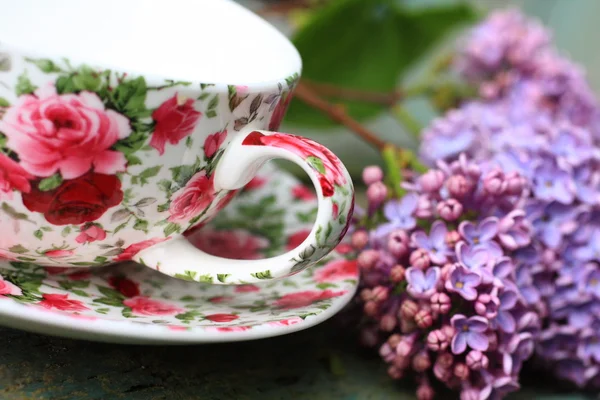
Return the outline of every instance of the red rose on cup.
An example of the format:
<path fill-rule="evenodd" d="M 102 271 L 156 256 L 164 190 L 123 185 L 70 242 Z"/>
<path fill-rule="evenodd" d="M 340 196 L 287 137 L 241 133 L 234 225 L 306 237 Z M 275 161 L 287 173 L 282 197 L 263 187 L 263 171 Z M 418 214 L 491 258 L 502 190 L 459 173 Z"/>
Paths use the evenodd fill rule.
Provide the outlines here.
<path fill-rule="evenodd" d="M 232 259 L 260 259 L 262 256 L 260 251 L 269 246 L 269 241 L 261 237 L 255 236 L 246 231 L 240 229 L 226 230 L 215 230 L 206 228 L 199 231 L 193 236 L 189 238 L 191 243 L 200 249 L 212 255 Z"/>
<path fill-rule="evenodd" d="M 162 155 L 164 152 L 166 142 L 175 145 L 181 140 L 192 133 L 198 121 L 202 114 L 198 111 L 194 109 L 194 100 L 176 95 L 163 103 L 152 113 L 152 117 L 155 122 L 155 128 L 149 145 L 153 147 Z"/>
<path fill-rule="evenodd" d="M 74 254 L 74 250 L 69 250 L 57 249 L 55 250 L 49 250 L 44 252 L 44 255 L 51 258 L 59 258 L 66 257 L 70 256 Z"/>
<path fill-rule="evenodd" d="M 283 120 L 290 103 L 292 99 L 292 92 L 284 92 L 281 97 L 271 117 L 268 128 L 269 130 L 274 131 L 278 130 Z"/>
<path fill-rule="evenodd" d="M 42 296 L 42 300 L 37 304 L 47 309 L 55 308 L 59 310 L 68 311 L 83 311 L 88 309 L 81 301 L 77 300 L 69 299 L 67 294 L 53 294 L 44 293 Z"/>
<path fill-rule="evenodd" d="M 0 192 L 9 194 L 14 190 L 25 193 L 27 193 L 32 189 L 29 180 L 34 179 L 34 176 L 25 171 L 19 164 L 4 154 L 0 154 Z"/>
<path fill-rule="evenodd" d="M 15 104 L 9 108 L 0 122 L 0 130 L 8 137 L 7 146 L 18 154 L 21 166 L 30 174 L 40 177 L 48 177 L 59 172 L 64 179 L 72 179 L 82 176 L 93 168 L 96 173 L 111 174 L 125 170 L 126 160 L 123 153 L 110 149 L 116 142 L 130 135 L 131 129 L 128 119 L 115 111 L 106 109 L 101 99 L 94 93 L 85 91 L 78 94 L 57 94 L 54 85 L 36 90 L 35 95 L 22 95 Z"/>
<path fill-rule="evenodd" d="M 357 260 L 349 260 L 341 259 L 330 262 L 323 267 L 315 271 L 314 276 L 315 281 L 320 283 L 333 282 L 348 279 L 356 279 L 358 274 Z"/>
<path fill-rule="evenodd" d="M 30 211 L 43 213 L 48 222 L 55 225 L 61 225 L 80 224 L 97 220 L 110 208 L 120 204 L 123 198 L 120 180 L 114 175 L 107 175 L 91 172 L 72 180 L 66 180 L 58 187 L 49 191 L 39 191 L 38 186 L 39 181 L 34 181 L 31 191 L 22 195 L 23 203 Z"/>
<path fill-rule="evenodd" d="M 213 322 L 230 322 L 235 320 L 239 318 L 237 315 L 231 314 L 213 314 L 205 316 L 205 319 L 207 319 Z"/>
<path fill-rule="evenodd" d="M 213 185 L 213 176 L 207 177 L 205 171 L 202 171 L 191 178 L 183 189 L 181 189 L 172 201 L 169 209 L 170 215 L 167 221 L 176 223 L 187 222 L 198 215 L 209 206 L 214 199 L 215 195 Z"/>
<path fill-rule="evenodd" d="M 124 251 L 115 258 L 114 261 L 124 261 L 131 260 L 136 254 L 145 249 L 154 245 L 165 241 L 170 238 L 155 238 L 149 239 L 144 241 L 133 244 L 124 249 Z"/>
<path fill-rule="evenodd" d="M 133 314 L 148 316 L 163 315 L 174 315 L 183 312 L 184 310 L 171 304 L 162 302 L 142 296 L 137 296 L 139 297 L 130 298 L 123 301 L 124 305 L 131 308 Z"/>
<path fill-rule="evenodd" d="M 286 248 L 287 250 L 291 250 L 297 247 L 303 243 L 304 241 L 309 235 L 311 231 L 309 230 L 301 230 L 289 236 L 287 241 Z"/>
<path fill-rule="evenodd" d="M 340 296 L 346 293 L 348 291 L 339 291 L 335 292 L 329 289 L 324 291 L 313 291 L 309 290 L 305 291 L 288 294 L 283 296 L 275 302 L 278 307 L 284 309 L 291 309 L 304 307 L 320 301 L 329 299 Z"/>
<path fill-rule="evenodd" d="M 212 158 L 223 143 L 226 138 L 227 134 L 227 130 L 208 135 L 204 143 L 204 151 L 207 158 Z"/>
<path fill-rule="evenodd" d="M 296 154 L 304 159 L 311 157 L 311 164 L 313 164 L 315 169 L 324 171 L 319 179 L 322 190 L 325 197 L 329 197 L 333 195 L 334 191 L 334 185 L 342 186 L 348 182 L 343 172 L 343 167 L 340 161 L 328 149 L 313 141 L 302 137 L 292 135 L 275 133 L 270 135 L 265 135 L 257 131 L 253 131 L 243 141 L 243 145 L 258 145 L 271 146 L 286 149 Z"/>
<path fill-rule="evenodd" d="M 227 193 L 227 194 L 220 199 L 216 207 L 216 211 L 219 211 L 223 209 L 228 205 L 238 192 L 238 190 L 232 190 L 228 192 Z"/>
<path fill-rule="evenodd" d="M 97 225 L 92 224 L 82 228 L 79 235 L 75 238 L 76 242 L 81 244 L 86 243 L 91 243 L 97 241 L 103 241 L 106 237 L 106 232 L 102 228 Z"/>
<path fill-rule="evenodd" d="M 257 176 L 252 179 L 249 183 L 244 186 L 243 190 L 253 190 L 261 188 L 267 181 L 267 179 L 262 177 Z"/>
<path fill-rule="evenodd" d="M 304 185 L 300 184 L 298 184 L 292 188 L 292 194 L 295 199 L 306 201 L 310 201 L 316 199 L 316 195 L 315 194 L 311 189 Z"/>
<path fill-rule="evenodd" d="M 235 292 L 238 293 L 247 293 L 260 291 L 260 287 L 250 284 L 246 284 L 244 285 L 240 285 L 235 287 Z"/>
<path fill-rule="evenodd" d="M 110 277 L 108 281 L 109 285 L 126 297 L 135 297 L 140 295 L 139 284 L 129 279 L 122 277 Z"/>

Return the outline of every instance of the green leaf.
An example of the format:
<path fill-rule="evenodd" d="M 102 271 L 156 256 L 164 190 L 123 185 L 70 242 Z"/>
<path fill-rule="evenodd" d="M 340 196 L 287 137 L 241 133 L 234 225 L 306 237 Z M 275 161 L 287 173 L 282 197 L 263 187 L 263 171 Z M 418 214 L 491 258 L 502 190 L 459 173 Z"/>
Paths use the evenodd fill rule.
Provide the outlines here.
<path fill-rule="evenodd" d="M 272 279 L 271 273 L 270 270 L 266 270 L 266 271 L 254 273 L 251 273 L 251 276 L 255 277 L 257 279 Z"/>
<path fill-rule="evenodd" d="M 150 116 L 151 112 L 145 107 L 147 87 L 144 77 L 139 77 L 135 79 L 127 79 L 122 81 L 115 89 L 112 98 L 117 109 L 124 114 L 131 118 L 141 118 Z"/>
<path fill-rule="evenodd" d="M 129 153 L 130 154 L 125 154 L 125 157 L 127 161 L 127 165 L 129 166 L 138 165 L 142 165 L 142 162 L 140 158 L 133 154 Z"/>
<path fill-rule="evenodd" d="M 63 181 L 62 176 L 58 173 L 55 174 L 47 178 L 41 180 L 38 185 L 38 189 L 41 191 L 49 191 L 54 189 L 60 186 Z"/>
<path fill-rule="evenodd" d="M 187 148 L 191 148 L 193 143 L 193 140 L 191 136 L 188 136 L 186 139 L 185 144 Z"/>
<path fill-rule="evenodd" d="M 128 221 L 125 221 L 125 222 L 119 225 L 114 229 L 113 234 L 119 233 L 118 232 L 126 227 L 128 223 Z"/>
<path fill-rule="evenodd" d="M 117 142 L 114 146 L 115 149 L 119 151 L 124 153 L 126 156 L 136 152 L 143 148 L 147 138 L 146 132 L 135 130 L 137 131 L 132 132 L 128 137 Z M 136 157 L 132 159 L 135 163 L 139 159 Z M 129 157 L 128 160 L 129 163 Z"/>
<path fill-rule="evenodd" d="M 181 296 L 180 301 L 185 301 L 185 302 L 197 300 L 196 299 L 194 296 L 188 295 L 186 295 L 182 297 Z"/>
<path fill-rule="evenodd" d="M 469 5 L 462 3 L 426 8 L 408 9 L 401 6 L 402 2 L 391 0 L 331 0 L 312 15 L 307 23 L 294 34 L 293 41 L 303 59 L 302 77 L 308 80 L 352 89 L 385 92 L 393 91 L 402 77 L 421 57 L 455 28 L 476 19 L 475 12 Z M 297 99 L 293 99 L 285 121 L 293 124 L 318 127 L 333 126 L 333 122 L 326 116 Z M 357 101 L 342 101 L 341 104 L 350 115 L 359 120 L 374 117 L 384 110 L 385 106 Z M 331 38 L 335 38 L 335 46 L 331 46 Z"/>
<path fill-rule="evenodd" d="M 168 193 L 170 192 L 171 186 L 172 185 L 171 181 L 170 181 L 166 179 L 161 179 L 157 184 L 160 190 Z"/>
<path fill-rule="evenodd" d="M 200 315 L 200 312 L 196 310 L 191 310 L 184 313 L 179 314 L 175 315 L 175 318 L 182 321 L 187 322 L 194 320 L 196 317 Z"/>
<path fill-rule="evenodd" d="M 43 58 L 37 59 L 29 58 L 25 58 L 26 61 L 32 63 L 38 67 L 42 72 L 47 73 L 51 73 L 62 72 L 62 69 L 55 64 L 52 60 Z"/>
<path fill-rule="evenodd" d="M 213 110 L 208 110 L 206 113 L 206 117 L 210 119 L 211 118 L 213 118 L 217 116 L 217 113 Z"/>
<path fill-rule="evenodd" d="M 172 176 L 173 181 L 175 181 L 179 187 L 184 187 L 186 184 L 193 176 L 195 174 L 201 170 L 201 163 L 199 159 L 194 164 L 190 165 L 183 165 L 176 167 L 170 168 Z"/>
<path fill-rule="evenodd" d="M 324 283 L 319 283 L 316 287 L 322 290 L 324 290 L 330 288 L 337 288 L 338 286 L 336 285 L 331 283 L 323 282 Z"/>
<path fill-rule="evenodd" d="M 30 80 L 27 74 L 27 71 L 24 71 L 17 79 L 17 83 L 15 87 L 15 92 L 18 97 L 25 94 L 30 94 L 34 92 L 37 88 Z"/>
<path fill-rule="evenodd" d="M 93 300 L 94 303 L 104 304 L 106 305 L 119 307 L 122 306 L 122 299 L 105 297 L 101 297 Z"/>
<path fill-rule="evenodd" d="M 39 229 L 35 231 L 34 230 L 34 235 L 37 239 L 41 240 L 43 236 L 43 231 Z"/>
<path fill-rule="evenodd" d="M 97 313 L 104 314 L 108 313 L 111 310 L 108 308 L 99 308 L 95 310 Z"/>
<path fill-rule="evenodd" d="M 97 285 L 98 290 L 106 297 L 111 298 L 119 299 L 123 300 L 124 296 L 119 292 L 111 288 L 103 286 Z"/>
<path fill-rule="evenodd" d="M 209 110 L 213 110 L 218 106 L 219 102 L 219 95 L 217 94 L 215 94 L 213 98 L 209 101 L 207 108 Z"/>
<path fill-rule="evenodd" d="M 165 227 L 163 230 L 164 233 L 166 237 L 169 236 L 174 233 L 179 232 L 181 228 L 180 227 L 179 225 L 175 223 L 169 222 Z"/>
<path fill-rule="evenodd" d="M 319 173 L 324 174 L 326 173 L 322 160 L 317 157 L 313 156 L 306 157 L 306 161 L 310 164 L 312 168 L 319 172 Z"/>
<path fill-rule="evenodd" d="M 197 100 L 203 101 L 204 100 L 210 96 L 210 93 L 203 93 L 199 96 L 198 96 Z"/>
<path fill-rule="evenodd" d="M 0 107 L 9 107 L 10 105 L 9 101 L 2 97 L 0 97 Z"/>
<path fill-rule="evenodd" d="M 2 203 L 1 207 L 3 211 L 14 219 L 23 220 L 28 220 L 27 214 L 17 212 L 14 208 L 7 203 Z"/>
<path fill-rule="evenodd" d="M 95 263 L 102 264 L 106 262 L 107 261 L 107 257 L 101 256 L 97 256 L 94 260 Z"/>
<path fill-rule="evenodd" d="M 152 167 L 146 169 L 142 171 L 139 175 L 142 178 L 148 178 L 156 176 L 160 171 L 160 169 L 163 167 L 160 165 Z"/>
<path fill-rule="evenodd" d="M 212 275 L 208 274 L 203 274 L 205 275 L 200 275 L 198 281 L 202 283 L 213 283 L 213 279 Z"/>
<path fill-rule="evenodd" d="M 146 233 L 148 232 L 148 222 L 145 220 L 137 219 L 133 227 L 136 230 L 142 231 Z"/>
<path fill-rule="evenodd" d="M 190 281 L 196 281 L 195 276 L 196 278 L 197 272 L 188 270 L 185 270 L 183 274 L 178 274 L 180 273 L 175 274 L 174 277 L 180 279 Z"/>
<path fill-rule="evenodd" d="M 28 249 L 19 244 L 11 247 L 9 249 L 10 252 L 18 254 L 23 254 L 28 252 Z"/>
<path fill-rule="evenodd" d="M 226 279 L 232 274 L 217 274 L 217 278 L 219 282 L 224 283 L 225 283 Z"/>
<path fill-rule="evenodd" d="M 96 71 L 89 67 L 84 65 L 80 67 L 77 73 L 73 74 L 72 79 L 72 83 L 75 91 L 88 91 L 97 92 L 101 88 L 102 82 L 102 76 L 100 72 Z"/>
<path fill-rule="evenodd" d="M 129 307 L 125 307 L 122 309 L 122 313 L 123 317 L 128 318 L 137 318 L 134 314 L 133 316 L 132 309 Z"/>

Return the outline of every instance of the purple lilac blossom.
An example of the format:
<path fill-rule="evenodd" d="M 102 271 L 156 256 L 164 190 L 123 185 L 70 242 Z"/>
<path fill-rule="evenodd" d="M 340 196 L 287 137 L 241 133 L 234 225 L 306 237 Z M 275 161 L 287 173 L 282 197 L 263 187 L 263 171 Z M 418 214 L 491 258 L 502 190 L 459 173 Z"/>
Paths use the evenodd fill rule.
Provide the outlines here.
<path fill-rule="evenodd" d="M 499 398 L 517 389 L 522 363 L 531 356 L 532 341 L 540 329 L 540 320 L 526 301 L 521 286 L 528 289 L 533 278 L 518 275 L 516 268 L 521 262 L 516 253 L 531 245 L 532 228 L 524 210 L 518 206 L 524 186 L 517 183 L 525 179 L 518 174 L 509 176 L 490 169 L 483 163 L 474 163 L 464 154 L 453 162 L 441 162 L 427 172 L 427 177 L 412 176 L 402 183 L 409 196 L 418 196 L 420 204 L 427 204 L 428 212 L 417 210 L 409 214 L 416 222 L 410 226 L 398 227 L 387 203 L 396 207 L 404 201 L 390 200 L 383 204 L 368 207 L 384 218 L 367 226 L 355 225 L 356 234 L 369 234 L 370 240 L 357 240 L 360 259 L 373 257 L 376 252 L 378 261 L 362 267 L 360 302 L 364 308 L 365 320 L 363 335 L 373 345 L 376 335 L 384 341 L 377 342 L 383 360 L 389 364 L 388 374 L 396 380 L 412 369 L 419 383 L 434 379 L 461 393 L 461 398 Z M 450 199 L 456 201 L 468 214 L 461 213 L 460 223 L 445 221 L 440 214 L 444 211 L 437 205 Z M 522 257 L 528 261 L 536 256 L 524 251 Z M 400 252 L 395 237 L 402 238 L 403 247 Z M 427 396 L 434 386 L 432 381 L 427 387 Z M 419 394 L 426 392 L 421 384 Z M 450 197 L 452 192 L 461 196 Z M 407 213 L 394 211 L 394 215 Z"/>

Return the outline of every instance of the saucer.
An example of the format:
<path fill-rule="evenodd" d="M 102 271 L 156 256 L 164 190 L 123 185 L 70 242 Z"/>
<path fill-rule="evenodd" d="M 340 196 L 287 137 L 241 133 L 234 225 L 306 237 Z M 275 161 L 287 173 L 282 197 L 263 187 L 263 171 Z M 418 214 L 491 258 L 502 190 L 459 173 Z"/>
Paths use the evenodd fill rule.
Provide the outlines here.
<path fill-rule="evenodd" d="M 326 320 L 342 309 L 352 299 L 358 284 L 358 270 L 347 245 L 342 244 L 315 266 L 287 279 L 253 285 L 231 286 L 211 285 L 171 278 L 153 270 L 133 263 L 126 263 L 91 269 L 75 269 L 49 268 L 26 262 L 0 260 L 0 325 L 45 334 L 98 341 L 122 343 L 160 343 L 167 344 L 242 341 L 282 335 L 309 328 Z M 211 222 L 189 236 L 190 242 L 211 254 L 229 258 L 258 259 L 280 254 L 302 242 L 310 230 L 316 215 L 317 203 L 314 193 L 289 174 L 270 164 L 262 169 L 257 177 Z"/>

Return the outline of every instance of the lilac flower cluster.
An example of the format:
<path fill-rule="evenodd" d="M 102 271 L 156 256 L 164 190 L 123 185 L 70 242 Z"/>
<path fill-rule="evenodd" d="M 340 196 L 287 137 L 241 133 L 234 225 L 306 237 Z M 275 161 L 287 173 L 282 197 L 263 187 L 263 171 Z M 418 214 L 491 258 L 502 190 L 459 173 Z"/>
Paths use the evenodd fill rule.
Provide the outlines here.
<path fill-rule="evenodd" d="M 435 121 L 424 133 L 421 153 L 431 164 L 436 159 L 456 160 L 462 152 L 485 164 L 487 168 L 500 168 L 505 175 L 516 172 L 527 178 L 525 194 L 520 203 L 526 212 L 525 219 L 533 226 L 534 241 L 515 252 L 516 282 L 526 304 L 537 308 L 538 313 L 545 318 L 545 327 L 539 338 L 537 354 L 545 366 L 553 367 L 557 376 L 571 381 L 579 386 L 600 387 L 600 152 L 598 148 L 598 107 L 581 72 L 566 60 L 559 57 L 550 49 L 548 40 L 540 40 L 540 27 L 510 11 L 496 13 L 476 29 L 462 59 L 463 71 L 479 70 L 480 74 L 468 73 L 469 78 L 483 75 L 481 63 L 470 49 L 491 46 L 484 31 L 504 42 L 496 27 L 502 26 L 510 32 L 506 36 L 524 35 L 522 43 L 499 44 L 489 52 L 502 52 L 502 64 L 489 65 L 485 71 L 488 81 L 480 80 L 482 99 L 471 102 Z M 530 43 L 537 43 L 533 63 L 516 62 L 510 54 L 525 54 L 531 47 Z"/>
<path fill-rule="evenodd" d="M 462 157 L 453 163 L 442 163 L 403 185 L 407 193 L 400 199 L 388 199 L 387 187 L 381 182 L 382 172 L 375 167 L 366 168 L 362 177 L 368 186 L 368 221 L 376 221 L 376 226 L 356 226 L 351 238 L 353 246 L 360 251 L 357 259 L 363 275 L 360 296 L 366 321 L 363 331 L 363 341 L 371 346 L 379 345 L 380 356 L 389 364 L 388 374 L 395 380 L 411 374 L 418 381 L 417 397 L 421 400 L 434 398 L 433 382 L 438 381 L 459 392 L 462 400 L 498 399 L 519 387 L 518 378 L 522 363 L 531 356 L 540 326 L 538 315 L 530 308 L 516 281 L 517 275 L 512 256 L 530 244 L 532 227 L 524 220 L 524 211 L 514 206 L 522 195 L 524 180 L 518 173 L 504 174 L 498 169 L 484 169 Z"/>

